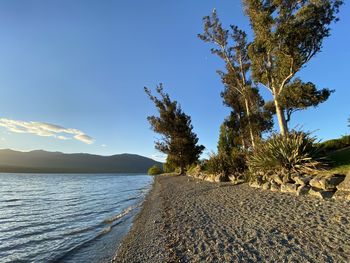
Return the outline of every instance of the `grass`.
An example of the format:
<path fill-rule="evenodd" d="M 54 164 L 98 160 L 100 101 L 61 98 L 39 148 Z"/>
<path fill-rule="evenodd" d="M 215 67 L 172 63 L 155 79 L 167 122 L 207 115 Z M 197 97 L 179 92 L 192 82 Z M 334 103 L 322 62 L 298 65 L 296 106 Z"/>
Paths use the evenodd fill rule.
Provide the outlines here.
<path fill-rule="evenodd" d="M 328 154 L 327 157 L 329 159 L 333 162 L 333 167 L 331 170 L 332 172 L 341 173 L 345 173 L 350 172 L 350 147 L 348 147 L 338 150 L 335 151 Z"/>

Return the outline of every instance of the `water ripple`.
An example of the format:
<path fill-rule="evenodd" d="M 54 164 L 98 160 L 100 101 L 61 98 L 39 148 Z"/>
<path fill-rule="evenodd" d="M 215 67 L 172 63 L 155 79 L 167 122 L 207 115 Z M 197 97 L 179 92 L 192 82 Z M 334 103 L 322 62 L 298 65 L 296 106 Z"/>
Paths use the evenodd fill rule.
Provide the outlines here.
<path fill-rule="evenodd" d="M 87 255 L 95 255 L 106 252 L 97 249 L 92 253 L 81 253 L 82 249 L 88 246 L 89 250 L 93 251 L 96 242 L 115 228 L 122 227 L 124 221 L 141 201 L 152 180 L 148 175 L 68 175 L 54 174 L 46 175 L 24 174 L 0 174 L 0 254 L 1 262 L 48 262 L 61 260 L 69 255 L 77 255 L 79 262 L 92 262 L 92 258 L 83 258 Z"/>

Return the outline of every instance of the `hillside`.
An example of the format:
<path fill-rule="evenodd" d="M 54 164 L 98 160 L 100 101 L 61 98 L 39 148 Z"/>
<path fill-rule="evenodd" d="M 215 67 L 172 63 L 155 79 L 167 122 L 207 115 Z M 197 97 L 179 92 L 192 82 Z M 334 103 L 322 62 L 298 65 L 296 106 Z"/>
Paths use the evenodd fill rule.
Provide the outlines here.
<path fill-rule="evenodd" d="M 153 166 L 155 164 L 161 165 L 161 163 L 149 158 L 134 154 L 120 154 L 109 156 L 102 156 L 82 153 L 72 154 L 66 154 L 59 152 L 50 152 L 39 150 L 28 152 L 23 152 L 6 149 L 0 150 L 0 172 L 8 172 L 35 173 L 33 172 L 42 173 L 146 173 L 149 167 Z"/>

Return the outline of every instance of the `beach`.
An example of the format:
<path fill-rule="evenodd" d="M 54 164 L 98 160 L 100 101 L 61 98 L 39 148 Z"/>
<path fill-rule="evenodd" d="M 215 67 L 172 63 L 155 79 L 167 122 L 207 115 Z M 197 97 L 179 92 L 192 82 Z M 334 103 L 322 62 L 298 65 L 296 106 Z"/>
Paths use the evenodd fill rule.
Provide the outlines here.
<path fill-rule="evenodd" d="M 187 176 L 156 176 L 152 189 L 146 198 L 140 213 L 136 216 L 131 230 L 124 239 L 117 252 L 113 262 L 350 262 L 350 203 L 331 200 L 322 200 L 308 196 L 300 196 L 251 188 L 247 184 L 233 185 L 229 183 L 213 183 L 201 181 Z"/>

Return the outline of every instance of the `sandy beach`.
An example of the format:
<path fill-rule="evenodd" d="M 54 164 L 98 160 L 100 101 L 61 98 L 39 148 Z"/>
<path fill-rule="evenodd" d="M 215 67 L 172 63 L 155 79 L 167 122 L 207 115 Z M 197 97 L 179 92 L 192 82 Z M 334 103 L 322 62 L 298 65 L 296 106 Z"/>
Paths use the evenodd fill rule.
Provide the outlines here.
<path fill-rule="evenodd" d="M 298 197 L 294 195 L 251 188 L 247 184 L 235 185 L 228 183 L 212 183 L 201 181 L 185 176 L 178 177 L 158 176 L 155 180 L 153 188 L 147 197 L 139 214 L 134 221 L 133 227 L 122 243 L 113 262 L 350 262 L 350 215 L 349 202 L 325 201 L 307 196 Z"/>

